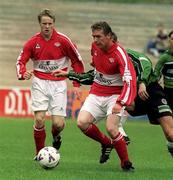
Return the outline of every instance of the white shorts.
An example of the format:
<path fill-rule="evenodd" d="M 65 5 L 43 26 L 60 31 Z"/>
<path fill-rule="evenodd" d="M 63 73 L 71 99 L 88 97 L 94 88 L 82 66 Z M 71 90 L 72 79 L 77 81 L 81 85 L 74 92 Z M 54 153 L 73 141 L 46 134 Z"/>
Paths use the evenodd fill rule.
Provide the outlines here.
<path fill-rule="evenodd" d="M 67 97 L 67 85 L 65 80 L 61 81 L 57 81 L 47 80 L 40 79 L 36 77 L 34 77 L 32 81 L 31 94 L 32 103 L 31 107 L 33 111 L 47 111 L 52 115 L 66 116 Z"/>
<path fill-rule="evenodd" d="M 82 110 L 89 112 L 93 116 L 96 121 L 98 121 L 105 118 L 109 115 L 112 114 L 112 109 L 115 104 L 117 99 L 119 95 L 105 96 L 97 96 L 93 94 L 89 94 L 89 95 L 86 99 L 80 111 L 84 111 Z M 116 115 L 120 116 L 123 116 L 124 112 L 124 108 L 123 107 L 121 112 Z"/>

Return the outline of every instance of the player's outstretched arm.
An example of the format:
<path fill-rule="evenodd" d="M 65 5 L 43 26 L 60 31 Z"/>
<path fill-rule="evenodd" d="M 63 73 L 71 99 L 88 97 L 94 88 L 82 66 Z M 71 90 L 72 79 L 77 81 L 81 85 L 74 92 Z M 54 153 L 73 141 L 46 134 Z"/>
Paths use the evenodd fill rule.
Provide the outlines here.
<path fill-rule="evenodd" d="M 72 70 L 69 71 L 69 72 L 61 70 L 57 70 L 52 73 L 55 77 L 66 77 L 70 79 L 68 80 L 73 80 L 78 82 L 84 85 L 91 85 L 93 83 L 94 75 L 94 70 L 91 70 L 85 73 L 77 73 Z"/>
<path fill-rule="evenodd" d="M 68 72 L 60 69 L 57 70 L 53 72 L 52 73 L 53 76 L 58 77 L 68 77 Z"/>

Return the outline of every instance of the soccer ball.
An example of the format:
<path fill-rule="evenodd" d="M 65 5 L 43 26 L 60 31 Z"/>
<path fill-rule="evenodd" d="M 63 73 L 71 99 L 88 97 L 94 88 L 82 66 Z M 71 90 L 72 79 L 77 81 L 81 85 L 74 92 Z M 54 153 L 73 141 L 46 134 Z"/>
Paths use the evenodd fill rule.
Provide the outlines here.
<path fill-rule="evenodd" d="M 45 147 L 40 150 L 37 156 L 37 159 L 40 165 L 44 168 L 53 168 L 57 166 L 59 162 L 60 158 L 60 154 L 57 149 L 53 148 L 55 147 L 47 146 L 49 147 Z"/>

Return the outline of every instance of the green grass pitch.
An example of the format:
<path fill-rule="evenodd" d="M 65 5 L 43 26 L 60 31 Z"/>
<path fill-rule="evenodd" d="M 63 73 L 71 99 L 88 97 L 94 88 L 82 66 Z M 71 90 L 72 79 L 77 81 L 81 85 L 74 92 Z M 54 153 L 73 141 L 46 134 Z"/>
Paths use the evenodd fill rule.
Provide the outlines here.
<path fill-rule="evenodd" d="M 32 130 L 33 121 L 29 119 L 16 119 L 0 118 L 0 180 L 75 180 L 124 180 L 171 180 L 173 175 L 173 159 L 168 153 L 166 147 L 166 142 L 160 127 L 151 125 L 146 121 L 129 120 L 125 125 L 125 128 L 131 139 L 131 143 L 128 147 L 130 157 L 134 164 L 135 168 L 135 172 L 123 172 L 120 167 L 118 158 L 116 152 L 113 150 L 109 161 L 105 164 L 99 164 L 100 149 L 100 145 L 82 134 L 76 126 L 76 122 L 68 119 L 63 134 L 63 142 L 60 151 L 61 157 L 60 164 L 55 168 L 51 170 L 46 170 L 40 167 L 37 162 L 33 161 L 34 153 L 33 128 Z M 47 134 L 46 145 L 51 145 L 51 140 L 50 129 L 51 125 L 50 121 L 46 121 L 46 128 Z M 104 132 L 104 121 L 98 125 Z"/>

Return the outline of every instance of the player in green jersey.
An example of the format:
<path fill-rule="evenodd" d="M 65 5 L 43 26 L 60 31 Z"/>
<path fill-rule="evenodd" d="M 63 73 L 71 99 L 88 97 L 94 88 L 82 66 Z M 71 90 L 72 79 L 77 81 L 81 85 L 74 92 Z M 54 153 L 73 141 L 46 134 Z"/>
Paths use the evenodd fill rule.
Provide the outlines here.
<path fill-rule="evenodd" d="M 138 94 L 135 100 L 134 104 L 135 104 L 134 108 L 128 109 L 128 106 L 126 109 L 130 115 L 135 116 L 147 114 L 148 117 L 151 124 L 158 124 L 161 126 L 165 136 L 167 140 L 167 146 L 168 150 L 173 157 L 173 122 L 172 113 L 169 102 L 167 100 L 166 95 L 163 89 L 160 85 L 153 77 L 155 77 L 150 59 L 144 55 L 144 54 L 132 51 L 127 51 L 132 60 L 133 63 L 135 67 L 138 79 Z"/>
<path fill-rule="evenodd" d="M 163 81 L 164 91 L 167 97 L 167 99 L 168 103 L 172 110 L 173 112 L 173 31 L 172 31 L 168 34 L 169 48 L 166 52 L 161 55 L 157 63 L 156 64 L 154 71 L 154 80 L 160 81 L 163 76 Z"/>

